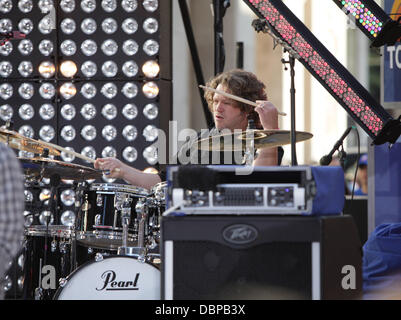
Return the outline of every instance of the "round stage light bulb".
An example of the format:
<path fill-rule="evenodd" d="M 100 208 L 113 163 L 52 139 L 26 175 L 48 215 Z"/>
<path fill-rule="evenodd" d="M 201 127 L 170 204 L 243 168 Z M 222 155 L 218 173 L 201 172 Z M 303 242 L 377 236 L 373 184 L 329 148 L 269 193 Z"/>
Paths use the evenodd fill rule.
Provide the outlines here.
<path fill-rule="evenodd" d="M 132 104 L 126 104 L 123 108 L 122 113 L 128 120 L 132 120 L 137 117 L 138 111 L 136 105 Z"/>
<path fill-rule="evenodd" d="M 83 63 L 81 67 L 81 72 L 87 77 L 93 77 L 97 72 L 97 65 L 92 61 L 87 61 Z"/>
<path fill-rule="evenodd" d="M 9 104 L 5 104 L 5 105 L 0 106 L 0 119 L 2 119 L 4 121 L 10 120 L 12 118 L 14 111 L 13 113 L 13 109 Z"/>
<path fill-rule="evenodd" d="M 110 157 L 114 158 L 117 157 L 117 152 L 115 148 L 111 146 L 106 146 L 102 151 L 102 157 L 107 158 L 105 157 Z"/>
<path fill-rule="evenodd" d="M 13 95 L 13 88 L 9 83 L 5 83 L 1 85 L 0 86 L 0 96 L 3 100 L 7 100 L 8 99 Z"/>
<path fill-rule="evenodd" d="M 81 131 L 81 136 L 87 141 L 91 141 L 95 139 L 97 134 L 96 129 L 94 126 L 90 125 L 87 125 L 83 127 Z"/>
<path fill-rule="evenodd" d="M 124 159 L 129 162 L 133 162 L 137 159 L 138 155 L 138 154 L 137 150 L 133 147 L 131 146 L 129 146 L 125 148 L 122 153 Z"/>
<path fill-rule="evenodd" d="M 160 67 L 158 63 L 155 61 L 151 60 L 146 62 L 145 62 L 142 68 L 142 70 L 145 76 L 149 78 L 153 78 L 157 76 L 158 75 L 160 71 Z"/>
<path fill-rule="evenodd" d="M 50 40 L 44 39 L 39 44 L 38 48 L 41 53 L 45 56 L 49 56 L 53 51 L 54 50 L 54 46 L 52 42 Z"/>
<path fill-rule="evenodd" d="M 31 212 L 29 211 L 24 211 L 24 217 L 25 219 L 24 226 L 27 227 L 31 226 L 33 222 L 33 217 Z"/>
<path fill-rule="evenodd" d="M 68 83 L 64 83 L 60 88 L 60 93 L 64 98 L 68 100 L 76 95 L 77 90 L 74 84 L 72 83 L 66 82 Z"/>
<path fill-rule="evenodd" d="M 87 99 L 91 99 L 96 96 L 97 91 L 96 86 L 92 83 L 86 83 L 82 86 L 81 90 L 81 94 Z"/>
<path fill-rule="evenodd" d="M 61 152 L 61 157 L 63 161 L 68 162 L 72 162 L 75 158 L 76 157 L 72 154 L 64 151 Z M 74 153 L 74 149 L 70 147 L 68 147 L 64 148 L 70 151 L 73 151 Z"/>
<path fill-rule="evenodd" d="M 52 104 L 44 104 L 40 107 L 39 111 L 40 117 L 44 120 L 48 120 L 52 119 L 55 115 L 55 110 Z"/>
<path fill-rule="evenodd" d="M 158 25 L 158 21 L 155 19 L 151 17 L 149 18 L 148 18 L 144 21 L 143 26 L 144 31 L 148 33 L 148 34 L 152 34 L 156 32 L 157 32 L 159 26 Z"/>
<path fill-rule="evenodd" d="M 65 60 L 67 61 L 63 61 L 60 66 L 60 71 L 63 76 L 69 78 L 74 76 L 77 72 L 77 68 L 76 64 L 73 61 L 69 60 Z"/>
<path fill-rule="evenodd" d="M 155 174 L 159 174 L 158 170 L 152 167 L 149 167 L 145 169 L 142 171 L 145 173 Z"/>
<path fill-rule="evenodd" d="M 53 84 L 49 83 L 44 83 L 40 86 L 39 91 L 40 95 L 45 99 L 52 99 L 54 96 L 56 92 L 56 90 Z"/>
<path fill-rule="evenodd" d="M 155 55 L 159 52 L 159 46 L 158 42 L 152 39 L 150 39 L 145 42 L 143 46 L 143 49 L 146 54 L 150 56 Z"/>
<path fill-rule="evenodd" d="M 146 141 L 152 142 L 156 140 L 158 137 L 158 128 L 153 125 L 147 125 L 143 130 L 143 136 L 145 137 Z"/>
<path fill-rule="evenodd" d="M 126 55 L 130 56 L 135 55 L 138 51 L 139 46 L 138 45 L 134 40 L 130 39 L 128 40 L 126 40 L 123 44 L 123 51 Z"/>
<path fill-rule="evenodd" d="M 142 89 L 146 97 L 152 99 L 150 98 L 155 98 L 159 93 L 159 89 L 156 83 L 154 82 L 147 82 L 149 83 L 145 83 Z"/>
<path fill-rule="evenodd" d="M 55 65 L 50 61 L 45 61 L 40 64 L 38 69 L 41 76 L 45 78 L 49 78 L 55 75 Z"/>
<path fill-rule="evenodd" d="M 136 127 L 132 125 L 129 125 L 125 126 L 122 132 L 123 136 L 125 137 L 127 141 L 131 142 L 135 140 L 137 137 L 138 132 Z"/>
<path fill-rule="evenodd" d="M 54 215 L 49 211 L 42 211 L 39 217 L 39 220 L 40 224 L 45 225 L 52 225 L 54 221 Z"/>
<path fill-rule="evenodd" d="M 102 133 L 103 138 L 110 142 L 111 141 L 113 141 L 117 136 L 117 129 L 112 125 L 107 125 L 103 128 Z"/>
<path fill-rule="evenodd" d="M 80 112 L 82 116 L 83 117 L 87 120 L 89 120 L 93 119 L 96 115 L 97 111 L 96 112 L 96 107 L 92 104 L 88 103 L 84 105 L 83 105 Z"/>
<path fill-rule="evenodd" d="M 39 109 L 39 113 L 40 117 L 44 120 L 49 120 L 53 118 L 55 116 L 56 112 L 54 109 L 53 105 L 50 104 L 50 103 L 46 103 L 42 105 L 41 105 Z"/>
<path fill-rule="evenodd" d="M 63 212 L 60 218 L 61 223 L 65 226 L 70 227 L 74 226 L 75 222 L 75 214 L 72 210 L 68 210 L 64 212 Z"/>
<path fill-rule="evenodd" d="M 116 106 L 112 104 L 107 104 L 103 106 L 101 114 L 108 120 L 111 120 L 115 118 L 117 115 L 117 113 L 118 111 Z"/>
<path fill-rule="evenodd" d="M 33 138 L 34 136 L 34 132 L 33 128 L 29 125 L 22 125 L 18 131 L 18 133 L 24 136 L 29 138 Z"/>
<path fill-rule="evenodd" d="M 49 125 L 46 125 L 42 127 L 39 132 L 39 137 L 43 140 L 47 142 L 49 142 L 54 139 L 56 133 L 53 127 Z"/>
<path fill-rule="evenodd" d="M 21 12 L 26 13 L 30 12 L 33 8 L 33 4 L 32 0 L 21 0 L 18 2 L 18 6 Z M 6 1 L 9 2 L 8 0 Z M 11 0 L 10 1 L 11 3 Z M 11 11 L 11 8 L 10 9 Z"/>
<path fill-rule="evenodd" d="M 6 78 L 10 76 L 12 72 L 13 68 L 12 69 L 12 64 L 8 61 L 4 61 L 0 62 L 0 76 Z"/>
<path fill-rule="evenodd" d="M 42 202 L 47 200 L 50 199 L 51 195 L 51 191 L 48 189 L 44 189 L 40 192 L 39 196 L 39 200 L 42 201 Z"/>
<path fill-rule="evenodd" d="M 156 147 L 152 145 L 144 149 L 143 154 L 143 156 L 150 165 L 154 165 L 156 164 L 158 160 L 158 156 L 157 149 Z"/>
<path fill-rule="evenodd" d="M 107 83 L 102 87 L 101 92 L 106 98 L 110 99 L 114 98 L 117 94 L 117 86 L 113 83 L 109 82 L 111 83 Z"/>
<path fill-rule="evenodd" d="M 28 190 L 24 190 L 25 203 L 26 202 L 32 202 L 34 198 L 34 197 L 31 191 Z"/>
<path fill-rule="evenodd" d="M 32 84 L 28 83 L 24 83 L 19 87 L 18 91 L 21 97 L 26 100 L 31 99 L 34 94 L 34 88 Z"/>
<path fill-rule="evenodd" d="M 72 206 L 75 202 L 75 194 L 74 190 L 70 189 L 65 189 L 67 190 L 63 190 L 60 195 L 61 202 L 66 206 Z"/>
<path fill-rule="evenodd" d="M 7 42 L 1 46 L 0 47 L 0 55 L 7 56 L 12 52 L 13 48 L 13 46 L 11 42 L 9 41 Z"/>
<path fill-rule="evenodd" d="M 87 146 L 82 149 L 81 154 L 85 156 L 94 160 L 96 159 L 96 151 L 94 147 L 90 146 Z M 86 161 L 85 159 L 85 161 L 89 163 L 89 161 Z"/>
<path fill-rule="evenodd" d="M 153 120 L 157 118 L 158 114 L 158 106 L 155 104 L 151 103 L 146 105 L 143 110 L 143 114 L 150 120 Z"/>
<path fill-rule="evenodd" d="M 76 132 L 74 127 L 70 125 L 68 125 L 63 127 L 60 134 L 63 139 L 68 142 L 69 142 L 75 139 L 76 135 Z M 66 155 L 62 158 L 69 158 L 70 156 L 70 154 L 66 153 Z M 70 161 L 72 161 L 71 159 Z"/>
<path fill-rule="evenodd" d="M 13 109 L 9 104 L 5 104 L 5 105 L 0 106 L 0 119 L 2 119 L 4 121 L 10 120 L 12 118 L 14 111 L 13 113 Z"/>
<path fill-rule="evenodd" d="M 22 104 L 19 109 L 19 113 L 20 117 L 24 120 L 29 120 L 33 118 L 35 111 L 34 113 L 34 108 L 29 104 Z"/>
<path fill-rule="evenodd" d="M 65 104 L 67 105 L 63 105 L 60 111 L 61 114 L 63 118 L 69 121 L 73 119 L 74 118 L 76 114 L 76 110 L 74 105 L 70 104 Z"/>
<path fill-rule="evenodd" d="M 136 97 L 137 93 L 138 93 L 138 89 L 135 83 L 129 82 L 123 86 L 123 87 L 121 91 L 127 98 L 131 99 L 135 97 Z"/>

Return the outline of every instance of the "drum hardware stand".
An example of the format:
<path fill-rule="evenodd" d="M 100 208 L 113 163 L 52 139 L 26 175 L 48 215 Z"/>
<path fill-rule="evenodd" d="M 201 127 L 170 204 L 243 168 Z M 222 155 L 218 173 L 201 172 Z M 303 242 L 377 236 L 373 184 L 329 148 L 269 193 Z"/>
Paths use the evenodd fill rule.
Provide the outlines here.
<path fill-rule="evenodd" d="M 250 166 L 252 165 L 255 158 L 254 134 L 254 132 L 255 128 L 256 129 L 253 119 L 248 119 L 248 126 L 246 130 L 246 147 L 247 145 L 244 155 L 244 161 L 245 165 Z"/>
<path fill-rule="evenodd" d="M 118 248 L 117 255 L 124 255 L 137 257 L 138 261 L 145 262 L 146 258 L 146 250 L 144 241 L 145 235 L 145 222 L 148 215 L 147 204 L 145 199 L 139 199 L 135 207 L 137 215 L 139 219 L 137 247 L 127 247 L 128 239 L 128 228 L 129 222 L 130 208 L 123 208 L 122 212 L 123 232 L 123 245 Z"/>
<path fill-rule="evenodd" d="M 34 293 L 34 299 L 37 300 L 43 300 L 44 295 L 42 285 L 42 259 L 40 259 L 39 262 L 39 287 L 35 288 Z"/>
<path fill-rule="evenodd" d="M 81 213 L 83 210 L 83 193 L 84 191 L 87 187 L 87 183 L 88 182 L 85 181 L 81 182 L 74 182 L 74 189 L 76 189 L 76 197 L 74 205 L 75 211 L 75 217 L 74 228 L 71 232 L 71 240 L 72 238 L 71 247 L 71 254 L 70 258 L 71 264 L 71 271 L 75 270 L 77 266 L 76 257 L 76 251 L 77 233 L 79 222 L 78 220 L 81 215 Z M 86 196 L 86 200 L 87 202 L 87 198 Z"/>

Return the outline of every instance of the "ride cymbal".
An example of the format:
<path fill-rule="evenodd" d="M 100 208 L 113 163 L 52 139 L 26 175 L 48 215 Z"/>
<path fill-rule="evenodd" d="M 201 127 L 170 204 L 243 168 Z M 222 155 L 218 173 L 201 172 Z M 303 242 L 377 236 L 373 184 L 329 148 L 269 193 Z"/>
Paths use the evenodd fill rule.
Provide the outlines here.
<path fill-rule="evenodd" d="M 13 131 L 0 127 L 0 141 L 6 144 L 11 148 L 36 154 L 43 154 L 45 149 L 49 149 L 49 155 L 59 156 L 60 152 L 53 148 L 47 146 L 34 139 L 26 137 L 22 135 L 17 132 Z"/>
<path fill-rule="evenodd" d="M 245 150 L 253 138 L 255 149 L 264 148 L 271 148 L 286 145 L 291 143 L 291 132 L 286 130 L 258 130 L 254 129 L 249 131 L 235 131 L 232 133 L 228 133 L 212 136 L 202 139 L 196 141 L 194 145 L 198 150 L 215 151 L 238 151 Z M 296 142 L 301 142 L 312 138 L 313 134 L 306 132 L 296 131 L 295 136 Z"/>
<path fill-rule="evenodd" d="M 97 179 L 102 177 L 102 171 L 88 167 L 76 164 L 64 162 L 52 159 L 38 157 L 36 158 L 28 158 L 20 157 L 18 158 L 22 165 L 24 173 L 27 177 L 34 178 L 40 177 L 49 178 L 56 174 L 62 179 L 69 180 L 82 180 Z"/>

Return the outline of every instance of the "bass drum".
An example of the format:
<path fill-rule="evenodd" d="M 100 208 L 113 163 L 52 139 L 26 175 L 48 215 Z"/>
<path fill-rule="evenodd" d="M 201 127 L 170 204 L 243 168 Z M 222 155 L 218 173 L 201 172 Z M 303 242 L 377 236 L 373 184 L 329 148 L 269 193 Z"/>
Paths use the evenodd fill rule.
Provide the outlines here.
<path fill-rule="evenodd" d="M 105 257 L 99 256 L 95 261 L 88 262 L 77 269 L 66 278 L 60 281 L 60 287 L 57 291 L 54 297 L 55 300 L 160 300 L 160 283 L 161 279 L 159 269 L 150 263 L 140 261 L 134 257 L 124 256 L 113 256 Z"/>

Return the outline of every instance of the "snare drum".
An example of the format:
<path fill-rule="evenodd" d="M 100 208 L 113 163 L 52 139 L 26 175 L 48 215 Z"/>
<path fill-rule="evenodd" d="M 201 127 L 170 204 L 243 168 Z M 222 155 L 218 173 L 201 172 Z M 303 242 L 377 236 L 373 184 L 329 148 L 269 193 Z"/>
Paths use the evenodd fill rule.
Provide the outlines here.
<path fill-rule="evenodd" d="M 84 194 L 82 207 L 77 222 L 77 240 L 87 246 L 97 248 L 104 248 L 115 249 L 122 245 L 122 234 L 123 226 L 121 214 L 122 210 L 128 210 L 130 214 L 130 219 L 128 227 L 128 245 L 133 247 L 138 240 L 138 221 L 136 211 L 136 205 L 140 202 L 146 202 L 149 192 L 145 189 L 129 185 L 117 184 L 94 183 L 90 186 L 88 191 Z"/>
<path fill-rule="evenodd" d="M 142 262 L 133 257 L 121 256 L 116 256 L 104 257 L 99 254 L 98 258 L 81 266 L 65 279 L 60 282 L 60 286 L 55 295 L 55 300 L 160 300 L 160 271 L 153 265 L 147 262 Z"/>
<path fill-rule="evenodd" d="M 24 299 L 32 299 L 41 300 L 52 299 L 58 286 L 58 279 L 67 276 L 72 271 L 71 242 L 72 229 L 62 225 L 52 225 L 46 226 L 39 225 L 29 227 L 25 229 L 24 252 L 24 280 L 23 291 Z"/>

